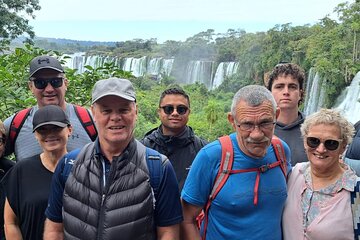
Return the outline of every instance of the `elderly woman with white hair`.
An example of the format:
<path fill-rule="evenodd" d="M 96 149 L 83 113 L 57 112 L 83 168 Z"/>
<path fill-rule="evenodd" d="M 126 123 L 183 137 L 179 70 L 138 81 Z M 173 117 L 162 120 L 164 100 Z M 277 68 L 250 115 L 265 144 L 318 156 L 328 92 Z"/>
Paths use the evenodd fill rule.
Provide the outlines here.
<path fill-rule="evenodd" d="M 357 181 L 357 176 L 349 166 L 339 161 L 340 157 L 346 148 L 347 144 L 351 142 L 354 131 L 352 124 L 342 117 L 338 111 L 331 109 L 321 109 L 321 110 L 307 117 L 301 127 L 301 131 L 304 141 L 305 150 L 309 161 L 296 164 L 288 180 L 288 195 L 283 214 L 283 236 L 285 240 L 310 239 L 323 240 L 334 239 L 339 240 L 354 239 L 354 219 L 358 221 L 359 213 L 353 215 L 351 200 Z"/>

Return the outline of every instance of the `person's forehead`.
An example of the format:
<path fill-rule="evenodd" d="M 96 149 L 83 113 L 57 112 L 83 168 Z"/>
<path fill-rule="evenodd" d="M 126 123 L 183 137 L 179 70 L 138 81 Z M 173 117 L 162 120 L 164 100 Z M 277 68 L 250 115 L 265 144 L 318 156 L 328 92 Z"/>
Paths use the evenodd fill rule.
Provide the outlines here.
<path fill-rule="evenodd" d="M 248 103 L 242 100 L 237 104 L 236 109 L 236 117 L 239 118 L 253 117 L 258 118 L 267 118 L 274 117 L 274 111 L 273 106 L 270 101 L 265 101 L 260 104 L 261 105 L 256 106 L 252 106 Z"/>
<path fill-rule="evenodd" d="M 299 80 L 295 78 L 293 78 L 295 77 L 289 74 L 288 75 L 282 74 L 283 75 L 279 75 L 276 79 L 275 78 L 273 84 L 278 83 L 291 83 L 299 85 Z"/>

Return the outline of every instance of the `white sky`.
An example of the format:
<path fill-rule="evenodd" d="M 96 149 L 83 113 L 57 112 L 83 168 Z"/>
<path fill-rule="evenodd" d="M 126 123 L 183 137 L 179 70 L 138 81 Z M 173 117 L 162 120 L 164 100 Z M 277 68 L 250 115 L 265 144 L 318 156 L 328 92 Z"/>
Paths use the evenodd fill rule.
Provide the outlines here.
<path fill-rule="evenodd" d="M 63 38 L 78 40 L 107 41 L 118 41 L 131 40 L 135 38 L 140 38 L 144 39 L 157 38 L 159 43 L 168 40 L 183 40 L 209 28 L 213 29 L 218 33 L 224 33 L 229 29 L 243 29 L 247 32 L 265 31 L 279 24 L 291 23 L 294 25 L 313 24 L 328 14 L 335 18 L 333 11 L 336 6 L 345 0 L 246 0 L 126 0 L 40 0 L 41 11 L 36 12 L 36 19 L 30 21 L 37 36 Z"/>

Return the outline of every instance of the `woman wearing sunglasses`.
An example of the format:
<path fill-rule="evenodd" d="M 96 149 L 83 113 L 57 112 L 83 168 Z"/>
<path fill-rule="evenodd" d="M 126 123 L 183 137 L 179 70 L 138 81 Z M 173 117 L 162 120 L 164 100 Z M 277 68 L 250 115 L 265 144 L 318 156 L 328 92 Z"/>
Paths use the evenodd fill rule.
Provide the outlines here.
<path fill-rule="evenodd" d="M 36 111 L 33 120 L 33 132 L 43 151 L 42 153 L 26 159 L 16 164 L 8 173 L 4 178 L 6 191 L 6 197 L 4 213 L 6 239 L 22 239 L 33 240 L 42 239 L 45 217 L 44 213 L 47 206 L 48 198 L 52 176 L 56 166 L 60 158 L 67 153 L 66 146 L 69 137 L 72 132 L 72 128 L 68 118 L 64 111 L 59 106 L 53 105 L 48 105 Z"/>
<path fill-rule="evenodd" d="M 307 117 L 301 128 L 301 132 L 304 139 L 304 146 L 309 162 L 304 162 L 296 164 L 288 180 L 288 195 L 283 214 L 283 235 L 285 240 L 310 239 L 323 240 L 334 239 L 339 240 L 354 239 L 354 229 L 353 220 L 357 216 L 352 214 L 351 195 L 357 183 L 357 175 L 345 164 L 340 162 L 340 158 L 346 147 L 351 142 L 354 131 L 353 125 L 343 117 L 336 110 L 322 109 L 321 110 Z"/>

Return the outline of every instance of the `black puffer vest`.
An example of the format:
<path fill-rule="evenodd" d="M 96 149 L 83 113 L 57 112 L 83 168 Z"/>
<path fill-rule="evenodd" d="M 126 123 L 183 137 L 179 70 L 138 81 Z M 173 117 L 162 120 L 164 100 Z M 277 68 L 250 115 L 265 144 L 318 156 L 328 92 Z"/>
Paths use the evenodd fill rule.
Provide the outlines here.
<path fill-rule="evenodd" d="M 79 154 L 65 185 L 63 203 L 64 234 L 66 239 L 98 239 L 105 240 L 116 239 L 147 240 L 155 238 L 155 231 L 153 214 L 154 200 L 149 178 L 149 174 L 145 157 L 145 147 L 135 139 L 129 145 L 126 151 L 120 156 L 113 159 L 111 165 L 110 173 L 105 187 L 103 187 L 103 176 L 101 154 L 96 154 L 95 147 L 95 143 L 91 143 L 85 146 Z"/>

